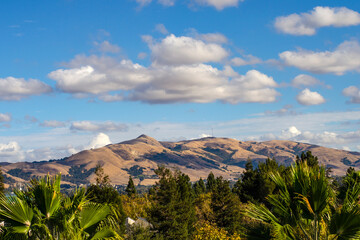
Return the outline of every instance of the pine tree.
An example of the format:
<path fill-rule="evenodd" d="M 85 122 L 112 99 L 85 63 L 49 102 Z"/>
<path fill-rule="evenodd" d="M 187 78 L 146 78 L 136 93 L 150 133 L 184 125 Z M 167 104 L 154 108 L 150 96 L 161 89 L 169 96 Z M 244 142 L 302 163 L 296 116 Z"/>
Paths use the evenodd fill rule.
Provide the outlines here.
<path fill-rule="evenodd" d="M 160 178 L 153 189 L 154 197 L 154 203 L 152 207 L 149 211 L 150 221 L 159 232 L 165 239 L 189 239 L 194 229 L 193 225 L 195 221 L 195 210 L 193 202 L 194 200 L 191 187 L 190 178 L 179 171 L 175 171 L 174 174 L 168 169 L 161 165 L 155 172 Z"/>
<path fill-rule="evenodd" d="M 216 185 L 216 182 L 214 174 L 211 171 L 207 178 L 206 186 L 206 190 L 207 192 L 211 192 L 215 189 Z"/>
<path fill-rule="evenodd" d="M 237 196 L 233 193 L 232 193 L 229 185 L 229 181 L 223 179 L 223 177 L 218 177 L 216 180 L 216 186 L 212 193 L 211 202 L 211 207 L 214 213 L 216 225 L 221 228 L 223 228 L 227 231 L 232 234 L 240 230 L 241 222 L 240 206 L 240 202 Z"/>
<path fill-rule="evenodd" d="M 135 196 L 137 192 L 132 178 L 130 175 L 129 179 L 128 184 L 125 191 L 126 191 L 127 195 L 130 197 L 131 197 Z"/>
<path fill-rule="evenodd" d="M 306 153 L 302 152 L 301 155 L 296 157 L 296 162 L 302 162 L 306 161 L 308 166 L 311 167 L 315 167 L 315 166 L 319 167 L 319 163 L 318 158 L 317 156 L 313 156 L 311 151 L 307 151 Z"/>
<path fill-rule="evenodd" d="M 197 182 L 194 183 L 193 188 L 195 195 L 199 195 L 200 194 L 205 193 L 206 189 L 204 181 L 203 181 L 201 177 Z"/>

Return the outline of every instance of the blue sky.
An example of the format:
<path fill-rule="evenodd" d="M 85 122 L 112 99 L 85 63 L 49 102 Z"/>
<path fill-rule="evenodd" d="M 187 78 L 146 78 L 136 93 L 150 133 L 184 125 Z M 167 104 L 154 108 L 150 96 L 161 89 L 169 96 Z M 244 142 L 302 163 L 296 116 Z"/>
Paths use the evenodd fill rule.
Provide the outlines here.
<path fill-rule="evenodd" d="M 359 82 L 360 62 L 360 3 L 354 0 L 330 1 L 204 0 L 90 0 L 26 1 L 15 0 L 2 3 L 0 10 L 0 66 L 0 161 L 29 161 L 61 158 L 82 150 L 130 139 L 144 133 L 159 140 L 193 139 L 210 135 L 247 140 L 265 141 L 274 139 L 300 141 L 347 150 L 360 151 L 360 86 Z"/>

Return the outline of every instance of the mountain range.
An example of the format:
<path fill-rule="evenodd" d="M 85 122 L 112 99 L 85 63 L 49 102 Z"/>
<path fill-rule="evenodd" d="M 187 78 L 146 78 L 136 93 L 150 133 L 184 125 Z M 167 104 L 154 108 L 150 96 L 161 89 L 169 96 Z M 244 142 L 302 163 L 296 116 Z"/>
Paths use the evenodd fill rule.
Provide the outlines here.
<path fill-rule="evenodd" d="M 178 169 L 190 176 L 191 180 L 195 181 L 201 177 L 205 179 L 211 170 L 217 176 L 222 176 L 227 179 L 236 180 L 241 174 L 248 159 L 252 159 L 255 165 L 260 161 L 264 161 L 268 158 L 275 158 L 280 164 L 291 165 L 302 152 L 311 151 L 313 155 L 318 157 L 320 164 L 331 167 L 333 175 L 344 175 L 347 169 L 351 166 L 356 168 L 360 166 L 360 153 L 323 147 L 316 145 L 291 141 L 275 140 L 262 142 L 248 141 L 240 141 L 235 139 L 210 137 L 192 140 L 174 142 L 158 141 L 146 135 L 142 135 L 135 139 L 105 146 L 100 148 L 82 151 L 64 159 L 34 162 L 1 163 L 1 167 L 8 182 L 24 182 L 35 176 L 53 175 L 60 172 L 65 183 L 74 184 L 93 182 L 95 178 L 93 171 L 97 164 L 101 164 L 105 172 L 109 176 L 112 184 L 121 185 L 126 184 L 131 174 L 135 183 L 143 185 L 151 185 L 155 183 L 156 177 L 154 170 L 158 165 L 162 164 L 168 167 Z"/>

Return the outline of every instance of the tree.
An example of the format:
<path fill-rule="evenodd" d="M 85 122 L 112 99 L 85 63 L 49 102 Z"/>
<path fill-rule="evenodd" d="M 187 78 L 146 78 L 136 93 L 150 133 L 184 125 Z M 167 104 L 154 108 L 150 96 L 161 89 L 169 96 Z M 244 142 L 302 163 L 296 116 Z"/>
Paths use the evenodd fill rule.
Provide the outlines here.
<path fill-rule="evenodd" d="M 306 161 L 308 166 L 311 167 L 319 166 L 318 158 L 317 156 L 313 156 L 311 151 L 307 151 L 306 153 L 304 152 L 301 153 L 300 157 L 298 156 L 296 156 L 296 162 L 304 162 Z"/>
<path fill-rule="evenodd" d="M 241 226 L 240 201 L 236 195 L 232 193 L 229 185 L 229 181 L 223 179 L 223 177 L 216 177 L 216 186 L 211 196 L 211 207 L 215 217 L 215 221 L 217 226 L 224 229 L 228 232 L 232 234 L 240 230 Z"/>
<path fill-rule="evenodd" d="M 320 167 L 315 165 L 309 166 L 306 161 L 297 161 L 292 168 L 287 180 L 277 172 L 270 174 L 270 176 L 278 188 L 278 192 L 268 196 L 269 208 L 260 204 L 250 204 L 246 214 L 250 217 L 270 225 L 271 226 L 272 234 L 275 239 L 312 239 L 316 240 L 321 239 L 358 239 L 360 236 L 360 207 L 358 203 L 358 199 L 360 195 L 360 184 L 356 183 L 346 193 L 346 197 L 342 205 L 338 205 L 329 179 L 326 175 L 326 171 L 324 167 Z"/>
<path fill-rule="evenodd" d="M 206 190 L 207 192 L 211 192 L 215 189 L 216 183 L 215 177 L 213 173 L 211 172 L 210 172 L 207 178 L 206 186 Z"/>
<path fill-rule="evenodd" d="M 129 197 L 131 197 L 135 196 L 137 192 L 132 178 L 130 175 L 129 178 L 128 184 L 125 190 L 125 191 Z"/>
<path fill-rule="evenodd" d="M 178 171 L 173 172 L 163 166 L 159 166 L 154 172 L 159 176 L 159 180 L 154 187 L 153 205 L 149 211 L 150 222 L 151 222 L 156 230 L 166 239 L 188 239 L 193 231 L 194 230 L 193 225 L 195 221 L 195 211 L 193 202 L 194 200 L 191 187 L 190 178 L 186 175 Z"/>
<path fill-rule="evenodd" d="M 197 182 L 194 183 L 193 188 L 195 195 L 199 196 L 198 195 L 206 192 L 206 187 L 204 182 L 201 177 Z"/>
<path fill-rule="evenodd" d="M 102 186 L 106 186 L 110 184 L 110 180 L 108 175 L 106 174 L 105 173 L 103 167 L 98 163 L 95 168 L 95 170 L 94 172 L 96 176 L 95 181 L 96 179 L 96 185 Z"/>
<path fill-rule="evenodd" d="M 87 188 L 86 192 L 87 198 L 96 203 L 108 205 L 110 208 L 113 216 L 118 224 L 116 226 L 116 231 L 121 234 L 125 232 L 125 221 L 126 217 L 123 210 L 122 204 L 121 197 L 117 190 L 112 187 L 110 183 L 111 183 L 108 175 L 104 171 L 104 170 L 99 163 L 95 169 L 96 180 L 96 184 L 92 184 L 91 186 Z"/>
<path fill-rule="evenodd" d="M 109 217 L 111 210 L 107 205 L 101 205 L 90 202 L 86 199 L 85 190 L 81 189 L 77 190 L 72 197 L 64 197 L 60 192 L 60 185 L 61 177 L 59 175 L 54 178 L 46 177 L 39 180 L 35 179 L 31 180 L 29 188 L 25 191 L 17 191 L 14 196 L 8 196 L 0 195 L 0 217 L 5 223 L 1 230 L 1 239 L 71 239 L 79 240 L 82 239 L 104 239 L 108 238 L 121 239 L 119 235 L 107 224 L 111 221 Z"/>

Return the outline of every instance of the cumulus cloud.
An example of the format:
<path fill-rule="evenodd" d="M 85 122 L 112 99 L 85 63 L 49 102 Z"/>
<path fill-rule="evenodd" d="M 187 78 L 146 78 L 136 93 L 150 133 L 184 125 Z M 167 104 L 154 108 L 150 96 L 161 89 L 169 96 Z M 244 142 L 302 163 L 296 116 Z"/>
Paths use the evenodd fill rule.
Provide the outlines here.
<path fill-rule="evenodd" d="M 301 75 L 298 75 L 291 81 L 291 85 L 298 88 L 304 86 L 305 86 L 324 85 L 326 85 L 325 84 L 316 78 L 309 75 L 303 74 L 299 74 Z"/>
<path fill-rule="evenodd" d="M 44 83 L 38 80 L 34 79 L 24 80 L 26 79 L 20 78 L 8 77 L 6 78 L 0 78 L 0 100 L 12 101 L 15 100 L 15 101 L 23 99 L 33 95 L 40 95 L 46 93 L 48 93 L 52 91 L 51 87 Z"/>
<path fill-rule="evenodd" d="M 347 148 L 343 150 L 350 150 L 349 146 L 345 146 L 342 144 L 349 144 L 358 142 L 360 139 L 360 131 L 356 131 L 344 132 L 337 133 L 328 131 L 317 132 L 311 131 L 303 131 L 299 130 L 296 126 L 292 126 L 288 128 L 283 130 L 282 129 L 279 135 L 276 135 L 272 133 L 269 133 L 262 136 L 258 139 L 265 140 L 275 140 L 275 139 L 296 141 L 299 142 L 303 142 L 325 146 L 336 146 L 342 148 Z"/>
<path fill-rule="evenodd" d="M 120 123 L 116 123 L 108 121 L 109 122 L 98 122 L 84 121 L 80 121 L 78 122 L 73 122 L 70 127 L 70 130 L 77 131 L 99 132 L 122 131 L 126 131 L 128 130 L 128 126 L 124 124 Z"/>
<path fill-rule="evenodd" d="M 342 91 L 343 96 L 350 97 L 350 102 L 353 103 L 360 103 L 360 89 L 355 86 L 350 86 L 346 88 Z"/>
<path fill-rule="evenodd" d="M 8 143 L 0 143 L 0 160 L 3 162 L 11 162 L 20 161 L 24 159 L 24 155 L 19 144 L 17 142 L 13 141 L 12 141 Z"/>
<path fill-rule="evenodd" d="M 242 102 L 257 102 L 266 103 L 275 101 L 279 94 L 275 89 L 277 85 L 273 78 L 255 70 L 250 70 L 244 75 L 237 73 L 228 65 L 222 70 L 206 64 L 170 65 L 163 65 L 155 64 L 148 67 L 144 67 L 138 64 L 135 64 L 128 60 L 117 61 L 113 58 L 92 56 L 87 57 L 83 56 L 78 56 L 68 64 L 71 69 L 60 69 L 50 73 L 49 77 L 57 81 L 57 88 L 62 91 L 78 96 L 98 97 L 98 99 L 109 102 L 126 100 L 147 102 L 148 103 L 163 103 L 186 102 L 207 103 L 209 102 L 220 101 L 234 104 Z"/>
<path fill-rule="evenodd" d="M 301 134 L 301 130 L 300 132 L 295 126 L 292 126 L 285 130 L 282 130 L 282 132 L 279 138 L 282 139 L 290 139 L 295 137 Z"/>
<path fill-rule="evenodd" d="M 306 88 L 298 94 L 296 98 L 298 102 L 299 103 L 303 105 L 308 105 L 306 106 L 313 105 L 317 105 L 325 103 L 325 99 L 317 92 L 313 92 Z"/>
<path fill-rule="evenodd" d="M 255 64 L 261 63 L 262 61 L 261 59 L 251 55 L 243 55 L 243 57 L 242 58 L 238 57 L 231 59 L 231 64 L 235 66 L 256 65 Z"/>
<path fill-rule="evenodd" d="M 293 14 L 286 16 L 277 17 L 275 21 L 275 25 L 276 29 L 283 33 L 295 35 L 314 35 L 317 29 L 323 27 L 327 27 L 331 26 L 336 27 L 341 27 L 359 25 L 360 23 L 360 14 L 357 12 L 349 9 L 345 7 L 324 7 L 318 6 L 308 13 Z"/>
<path fill-rule="evenodd" d="M 280 58 L 286 65 L 291 66 L 297 67 L 297 68 L 315 73 L 330 73 L 338 75 L 342 75 L 348 71 L 360 71 L 360 44 L 356 41 L 345 41 L 338 46 L 334 51 L 315 52 L 301 49 L 297 51 L 286 51 L 279 54 Z"/>
<path fill-rule="evenodd" d="M 38 125 L 41 125 L 39 126 L 46 127 L 50 127 L 54 128 L 61 127 L 65 127 L 66 124 L 64 122 L 55 120 L 46 120 Z"/>
<path fill-rule="evenodd" d="M 111 44 L 111 43 L 107 41 L 104 41 L 100 43 L 98 42 L 94 42 L 94 44 L 98 50 L 99 51 L 105 53 L 116 53 L 120 52 L 120 47 L 116 46 L 118 45 Z"/>
<path fill-rule="evenodd" d="M 224 8 L 231 7 L 236 7 L 240 1 L 244 1 L 242 0 L 195 0 L 195 2 L 201 5 L 210 6 L 214 7 L 218 10 L 223 10 Z"/>
<path fill-rule="evenodd" d="M 0 113 L 0 123 L 6 122 L 10 122 L 12 119 L 12 118 L 11 114 L 7 113 Z"/>
<path fill-rule="evenodd" d="M 234 104 L 242 102 L 258 102 L 265 103 L 275 101 L 279 93 L 274 89 L 277 85 L 273 78 L 266 75 L 255 70 L 250 70 L 244 75 L 240 75 L 229 80 L 221 71 L 209 65 L 200 64 L 195 66 L 187 66 L 165 67 L 157 69 L 154 81 L 149 85 L 134 92 L 130 99 L 134 100 L 138 100 L 146 102 L 155 103 L 188 102 L 206 103 L 218 100 L 224 102 Z"/>
<path fill-rule="evenodd" d="M 91 141 L 87 147 L 86 145 L 86 149 L 93 149 L 102 147 L 112 143 L 111 142 L 109 136 L 103 133 L 98 133 Z"/>
<path fill-rule="evenodd" d="M 73 93 L 97 94 L 120 90 L 129 90 L 140 84 L 148 83 L 151 80 L 146 68 L 138 64 L 134 64 L 129 60 L 123 60 L 119 62 L 112 58 L 108 57 L 104 57 L 92 56 L 88 57 L 81 55 L 79 55 L 67 65 L 71 68 L 69 69 L 60 69 L 49 73 L 49 77 L 57 82 L 56 87 L 64 92 Z"/>
<path fill-rule="evenodd" d="M 155 26 L 155 30 L 165 35 L 169 33 L 165 26 L 163 25 L 165 24 L 158 24 Z"/>
<path fill-rule="evenodd" d="M 200 40 L 185 36 L 177 37 L 175 35 L 171 34 L 158 43 L 152 44 L 150 42 L 149 46 L 152 52 L 152 57 L 155 64 L 170 65 L 174 65 L 193 64 L 209 62 L 219 62 L 225 58 L 229 55 L 228 53 L 221 45 L 213 43 L 206 43 Z"/>

